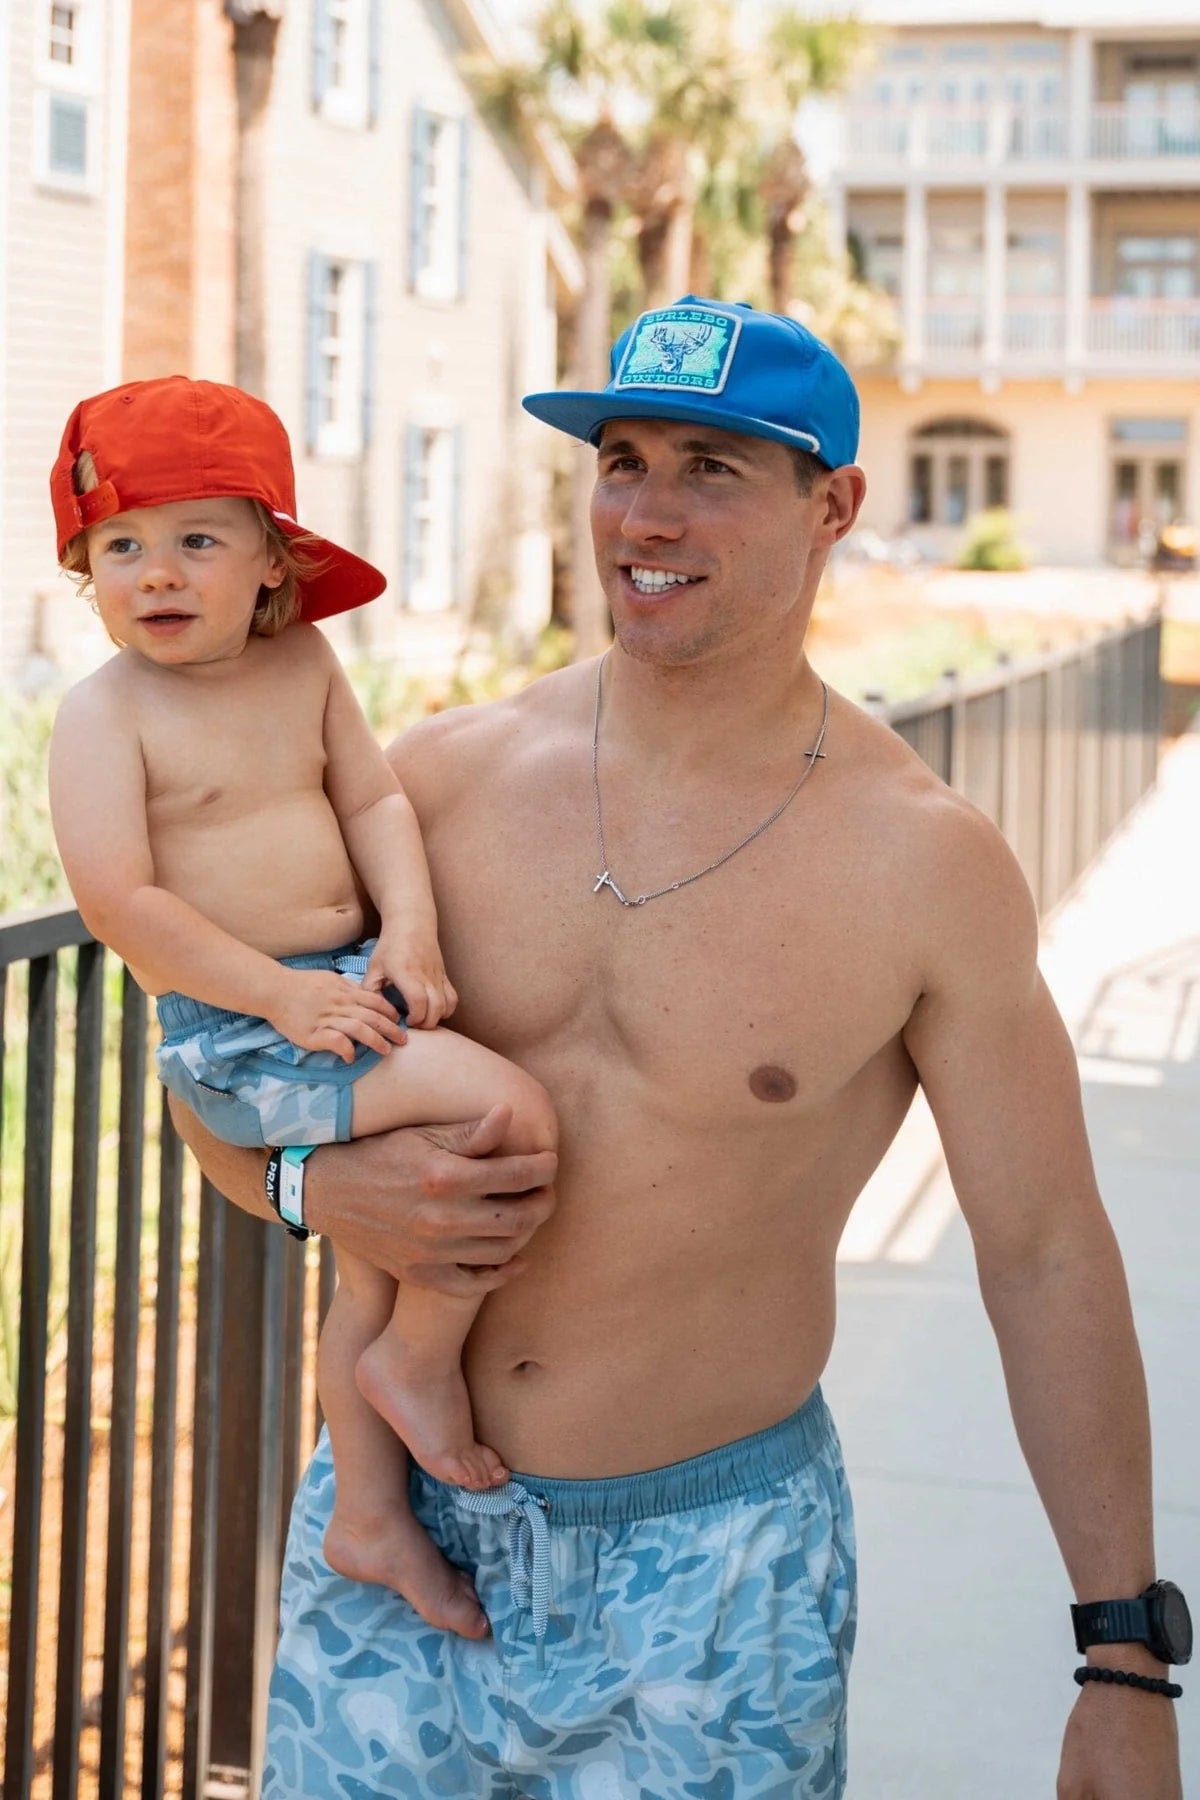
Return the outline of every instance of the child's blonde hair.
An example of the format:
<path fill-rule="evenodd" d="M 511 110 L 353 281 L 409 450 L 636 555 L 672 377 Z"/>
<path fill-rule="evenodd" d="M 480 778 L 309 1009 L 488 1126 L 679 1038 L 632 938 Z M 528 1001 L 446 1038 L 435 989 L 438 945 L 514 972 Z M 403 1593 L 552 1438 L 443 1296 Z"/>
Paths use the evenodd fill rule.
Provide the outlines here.
<path fill-rule="evenodd" d="M 314 540 L 307 533 L 290 537 L 284 533 L 265 506 L 257 499 L 250 500 L 262 528 L 268 550 L 282 560 L 285 572 L 282 582 L 275 588 L 261 587 L 250 625 L 250 633 L 269 637 L 278 634 L 294 621 L 300 610 L 300 582 L 320 571 L 321 563 L 306 550 Z M 92 578 L 85 531 L 80 531 L 69 541 L 60 560 L 62 568 L 76 580 L 85 593 Z M 91 452 L 85 449 L 76 458 L 73 470 L 73 483 L 77 495 L 93 491 L 100 483 Z"/>

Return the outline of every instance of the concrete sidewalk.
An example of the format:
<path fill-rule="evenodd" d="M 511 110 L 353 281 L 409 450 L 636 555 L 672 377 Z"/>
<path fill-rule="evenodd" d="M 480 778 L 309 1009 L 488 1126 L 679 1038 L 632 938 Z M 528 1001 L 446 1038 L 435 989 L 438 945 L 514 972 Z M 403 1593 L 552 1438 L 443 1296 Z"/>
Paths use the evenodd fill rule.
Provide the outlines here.
<path fill-rule="evenodd" d="M 858 1509 L 861 1578 L 859 1647 L 852 1676 L 849 1800 L 1052 1800 L 1063 1724 L 1076 1695 L 1066 1576 L 1015 1440 L 995 1346 L 978 1294 L 970 1242 L 940 1163 L 930 1175 L 928 1122 L 918 1110 L 847 1233 L 841 1267 L 838 1345 L 824 1385 L 839 1422 Z M 1149 1382 L 1154 1430 L 1158 1564 L 1200 1606 L 1200 1004 L 1200 736 L 1192 735 L 1169 752 L 1159 784 L 1046 932 L 1042 966 L 1075 1038 L 1099 1180 L 1125 1256 Z M 1185 1795 L 1200 1798 L 1200 1668 L 1182 1671 L 1181 1729 Z"/>

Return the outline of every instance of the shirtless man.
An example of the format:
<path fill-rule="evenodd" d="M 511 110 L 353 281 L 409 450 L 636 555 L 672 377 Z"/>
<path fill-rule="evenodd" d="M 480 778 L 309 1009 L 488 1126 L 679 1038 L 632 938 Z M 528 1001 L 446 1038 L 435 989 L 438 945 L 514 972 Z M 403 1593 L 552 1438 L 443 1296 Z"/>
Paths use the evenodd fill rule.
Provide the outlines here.
<path fill-rule="evenodd" d="M 1154 1580 L 1146 1395 L 1119 1254 L 1095 1188 L 1071 1046 L 1036 970 L 1037 918 L 1003 839 L 884 727 L 821 686 L 803 644 L 821 570 L 861 507 L 856 400 L 846 371 L 795 322 L 691 299 L 636 321 L 614 350 L 613 379 L 603 394 L 531 396 L 530 411 L 599 445 L 593 536 L 617 637 L 607 659 L 547 677 L 513 699 L 428 720 L 392 751 L 424 830 L 447 956 L 461 983 L 460 1028 L 528 1069 L 551 1093 L 562 1125 L 556 1211 L 544 1196 L 553 1158 L 485 1158 L 503 1120 L 319 1150 L 307 1164 L 306 1221 L 371 1262 L 454 1291 L 490 1289 L 466 1351 L 477 1428 L 516 1472 L 510 1489 L 468 1499 L 416 1475 L 415 1508 L 451 1561 L 471 1570 L 492 1639 L 431 1633 L 394 1596 L 335 1578 L 319 1556 L 333 1485 L 327 1448 L 318 1448 L 293 1513 L 264 1795 L 488 1796 L 490 1800 L 833 1800 L 845 1789 L 844 1687 L 853 1634 L 853 1535 L 836 1440 L 817 1386 L 833 1340 L 835 1250 L 850 1209 L 922 1084 L 938 1121 L 1004 1363 L 1017 1429 L 1080 1602 L 1138 1595 Z M 1066 1726 L 1059 1800 L 1180 1800 L 1174 1707 L 1158 1693 L 1088 1682 Z M 237 1203 L 263 1214 L 260 1159 L 219 1145 L 182 1118 L 208 1172 Z M 1093 1647 L 1087 1662 L 1157 1678 L 1168 1672 L 1144 1643 Z"/>

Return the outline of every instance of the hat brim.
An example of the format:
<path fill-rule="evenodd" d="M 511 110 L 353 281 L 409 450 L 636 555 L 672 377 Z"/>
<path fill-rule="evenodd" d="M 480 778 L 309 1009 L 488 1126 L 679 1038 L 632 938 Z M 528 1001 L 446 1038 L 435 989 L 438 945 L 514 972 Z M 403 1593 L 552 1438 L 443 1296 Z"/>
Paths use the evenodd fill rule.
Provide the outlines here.
<path fill-rule="evenodd" d="M 553 391 L 526 395 L 521 404 L 532 416 L 580 440 L 597 446 L 603 425 L 618 419 L 665 419 L 686 423 L 696 423 L 732 433 L 762 438 L 805 450 L 824 462 L 816 435 L 798 431 L 752 415 L 732 413 L 692 398 L 685 398 L 670 394 L 635 394 L 606 391 Z"/>
<path fill-rule="evenodd" d="M 304 538 L 299 552 L 316 565 L 314 572 L 299 582 L 300 605 L 299 618 L 309 622 L 334 616 L 372 601 L 385 591 L 388 579 L 380 570 L 342 547 L 310 531 L 287 516 L 273 513 L 278 528 L 289 538 Z"/>

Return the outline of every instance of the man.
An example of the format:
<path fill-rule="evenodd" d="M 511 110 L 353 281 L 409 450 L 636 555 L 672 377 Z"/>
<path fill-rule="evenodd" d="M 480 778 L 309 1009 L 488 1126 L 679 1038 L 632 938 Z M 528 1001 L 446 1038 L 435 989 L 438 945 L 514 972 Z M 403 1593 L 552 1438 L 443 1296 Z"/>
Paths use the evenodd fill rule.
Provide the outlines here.
<path fill-rule="evenodd" d="M 485 1501 L 451 1492 L 417 1473 L 417 1513 L 452 1562 L 473 1575 L 492 1636 L 471 1610 L 434 1632 L 382 1589 L 355 1589 L 325 1568 L 319 1553 L 332 1472 L 320 1449 L 296 1501 L 274 1693 L 267 1795 L 487 1795 L 491 1800 L 833 1800 L 845 1786 L 844 1686 L 853 1638 L 854 1540 L 837 1442 L 817 1386 L 834 1333 L 834 1251 L 854 1200 L 901 1122 L 919 1080 L 940 1127 L 999 1343 L 1018 1431 L 1080 1601 L 1132 1600 L 1154 1581 L 1147 1403 L 1119 1256 L 1093 1182 L 1070 1043 L 1037 972 L 1035 910 L 1006 845 L 967 803 L 948 792 L 893 733 L 828 692 L 804 656 L 819 576 L 865 494 L 850 377 L 826 348 L 792 320 L 693 299 L 643 317 L 617 343 L 610 386 L 600 394 L 531 396 L 534 414 L 599 446 L 592 529 L 617 643 L 601 662 L 548 676 L 516 698 L 418 726 L 392 753 L 422 821 L 463 1029 L 537 1075 L 555 1099 L 562 1125 L 555 1210 L 549 1158 L 484 1161 L 504 1119 L 319 1151 L 307 1168 L 306 1219 L 357 1255 L 450 1290 L 489 1288 L 465 1364 L 479 1433 L 519 1475 Z M 1059 1788 L 1063 1800 L 1180 1800 L 1172 1701 L 1156 1691 L 1088 1681 L 1068 1722 Z M 1081 1637 L 1150 1638 L 1159 1655 L 1183 1661 L 1186 1613 L 1169 1590 L 1081 1621 Z M 206 1169 L 232 1198 L 265 1212 L 260 1164 L 193 1130 Z M 1102 1642 L 1087 1662 L 1156 1681 L 1167 1673 L 1147 1642 Z"/>

